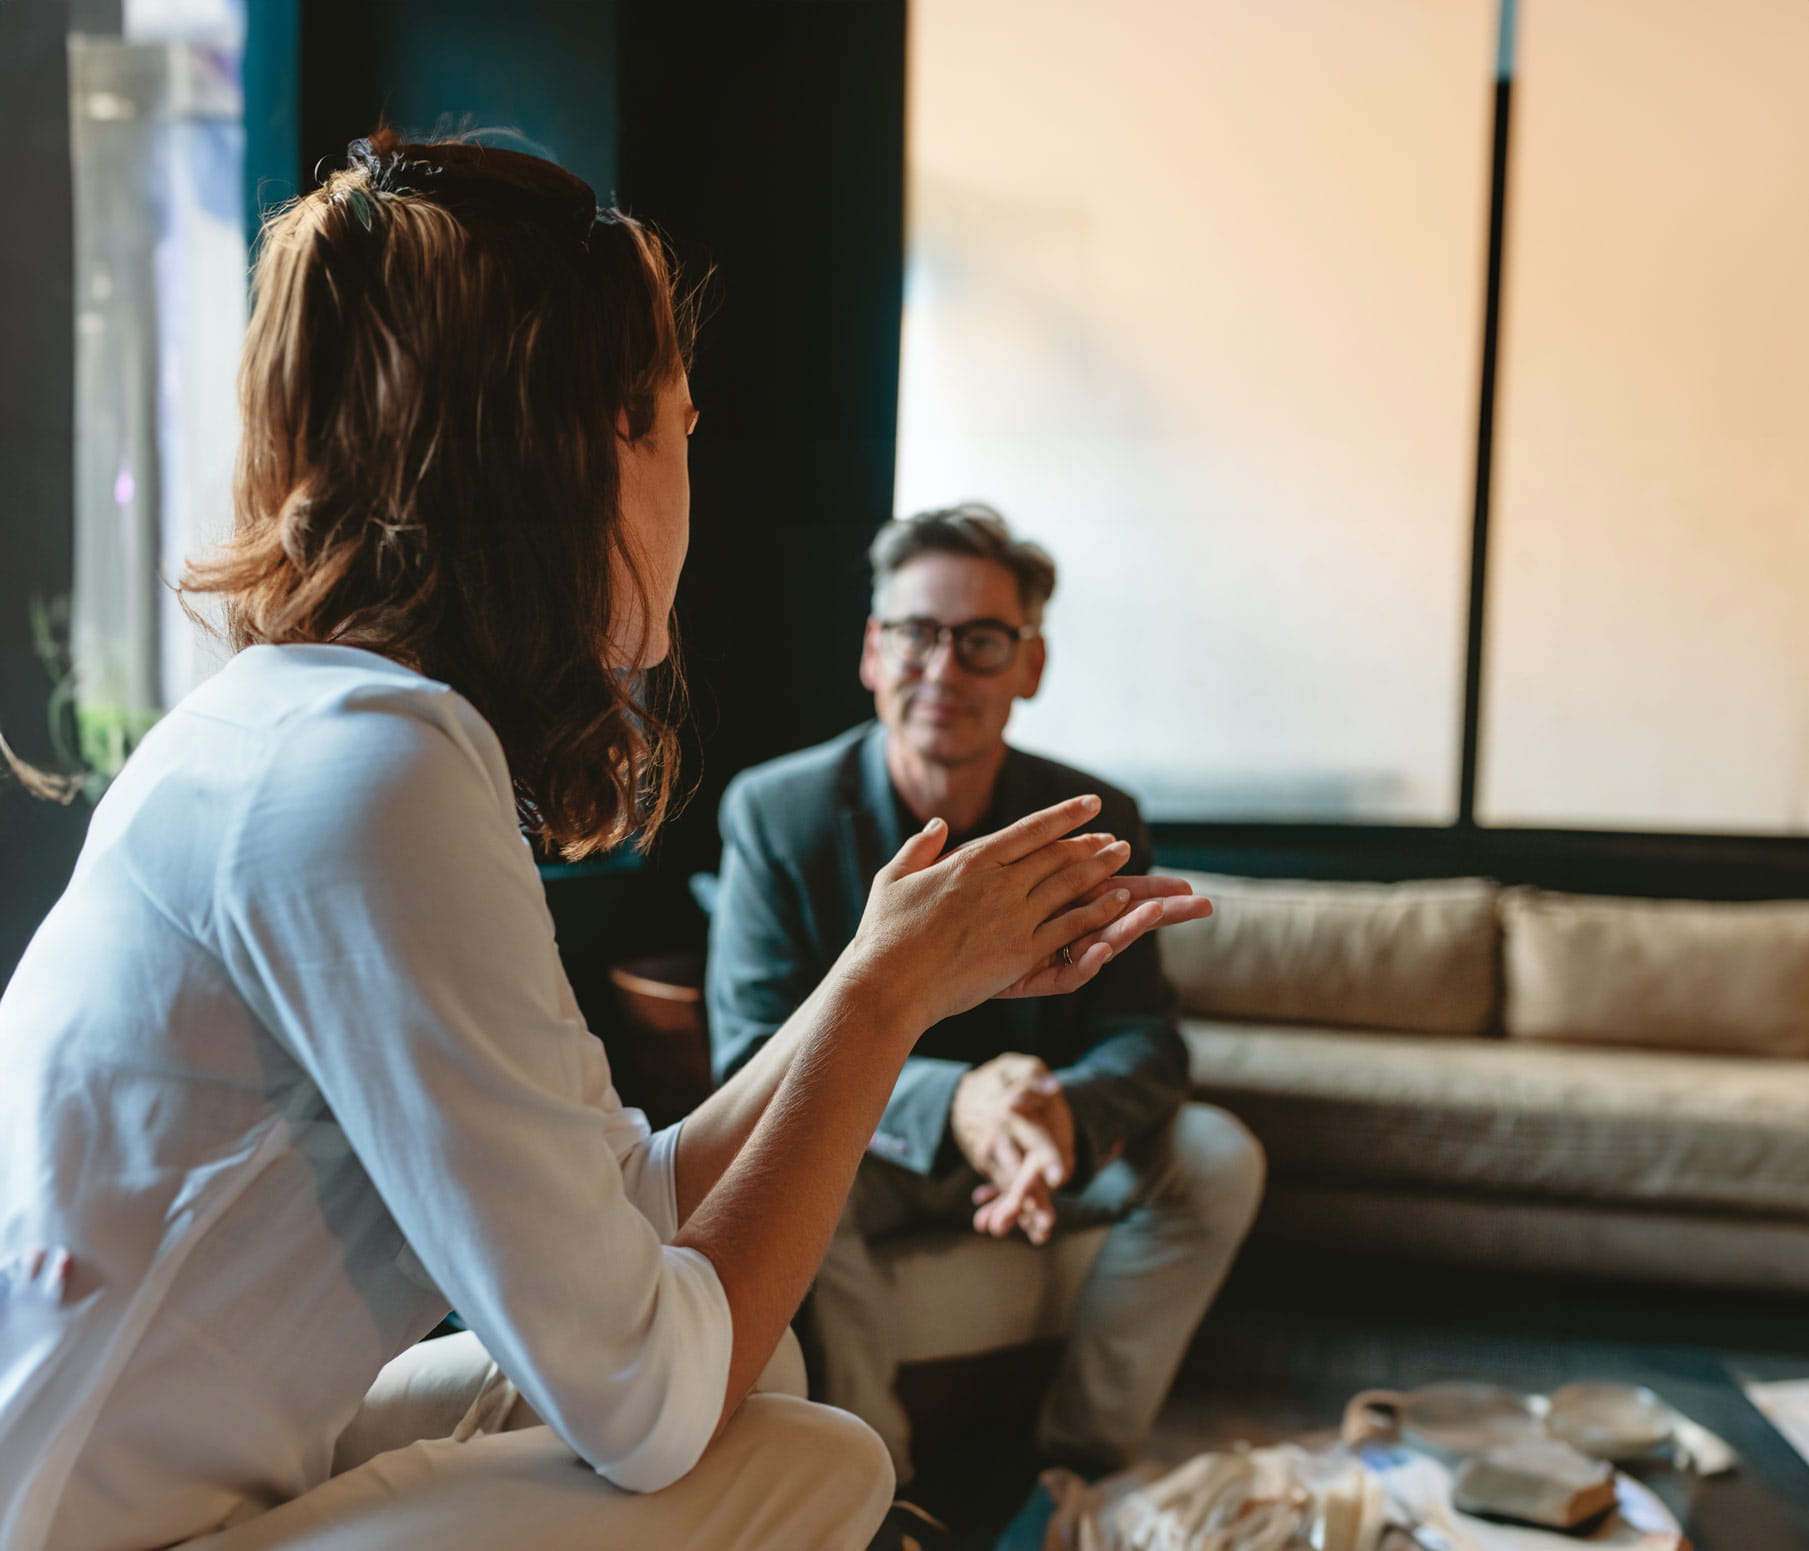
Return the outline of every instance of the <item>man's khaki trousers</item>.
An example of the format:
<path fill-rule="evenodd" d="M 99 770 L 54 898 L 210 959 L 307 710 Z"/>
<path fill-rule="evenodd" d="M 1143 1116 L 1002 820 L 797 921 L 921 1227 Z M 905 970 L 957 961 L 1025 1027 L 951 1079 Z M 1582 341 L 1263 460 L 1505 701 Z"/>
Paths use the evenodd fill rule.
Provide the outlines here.
<path fill-rule="evenodd" d="M 1136 1457 L 1170 1388 L 1192 1334 L 1220 1288 L 1260 1204 L 1266 1166 L 1260 1146 L 1238 1119 L 1213 1106 L 1188 1102 L 1168 1129 L 1100 1169 L 1080 1193 L 1056 1196 L 1057 1232 L 1110 1222 L 1111 1228 L 1077 1299 L 1063 1360 L 1038 1424 L 1037 1446 L 1051 1460 L 1097 1469 L 1114 1468 Z M 928 1179 L 871 1156 L 864 1160 L 812 1292 L 812 1307 L 823 1351 L 823 1398 L 865 1420 L 885 1439 L 901 1483 L 911 1478 L 909 1423 L 894 1391 L 897 1365 L 891 1290 L 869 1247 L 879 1237 L 935 1224 L 972 1226 L 971 1191 L 980 1178 L 968 1167 Z M 962 1289 L 951 1285 L 943 1296 L 958 1301 Z"/>

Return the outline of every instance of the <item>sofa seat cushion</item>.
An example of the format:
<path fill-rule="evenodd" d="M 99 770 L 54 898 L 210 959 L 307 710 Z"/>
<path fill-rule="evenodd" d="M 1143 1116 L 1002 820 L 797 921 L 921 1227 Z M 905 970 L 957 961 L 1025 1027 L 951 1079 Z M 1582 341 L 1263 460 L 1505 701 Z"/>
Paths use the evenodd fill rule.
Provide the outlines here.
<path fill-rule="evenodd" d="M 1525 1197 L 1708 1208 L 1809 1219 L 1809 1063 L 1488 1040 L 1467 1041 L 1304 1027 L 1277 1027 L 1186 1019 L 1182 1023 L 1197 1094 L 1238 1114 L 1265 1145 L 1273 1176 L 1509 1193 Z"/>
<path fill-rule="evenodd" d="M 1168 928 L 1157 939 L 1165 968 L 1185 1012 L 1196 1016 L 1388 1029 L 1415 1033 L 1478 1035 L 1493 1028 L 1499 997 L 1498 884 L 1476 877 L 1387 884 L 1262 879 L 1180 871 L 1196 891 L 1215 902 L 1211 918 Z"/>
<path fill-rule="evenodd" d="M 897 1320 L 898 1361 L 915 1362 L 971 1356 L 1066 1333 L 1079 1290 L 1109 1230 L 1096 1227 L 1057 1235 L 1045 1247 L 1034 1246 L 1022 1238 L 994 1240 L 961 1228 L 927 1230 L 884 1239 L 874 1245 L 874 1258 L 891 1289 Z"/>

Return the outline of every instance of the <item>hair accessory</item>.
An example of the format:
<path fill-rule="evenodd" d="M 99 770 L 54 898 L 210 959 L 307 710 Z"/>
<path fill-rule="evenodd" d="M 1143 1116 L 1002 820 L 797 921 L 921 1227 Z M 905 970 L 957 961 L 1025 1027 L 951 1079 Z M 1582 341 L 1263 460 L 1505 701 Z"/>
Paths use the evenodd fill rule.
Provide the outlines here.
<path fill-rule="evenodd" d="M 538 174 L 542 164 L 504 149 L 456 143 L 435 148 L 453 153 L 465 165 L 453 165 L 446 157 L 434 161 L 407 153 L 431 148 L 399 145 L 372 137 L 354 141 L 348 146 L 347 166 L 366 170 L 372 191 L 386 193 L 415 193 L 448 203 L 472 200 L 509 208 L 586 243 L 600 212 L 592 188 L 574 175 L 559 171 L 559 187 L 534 187 L 520 176 L 520 163 L 531 163 Z M 496 162 L 494 172 L 485 167 L 486 160 Z"/>
<path fill-rule="evenodd" d="M 354 215 L 366 232 L 372 231 L 372 211 L 370 197 L 361 189 L 353 188 L 348 191 L 346 197 Z"/>

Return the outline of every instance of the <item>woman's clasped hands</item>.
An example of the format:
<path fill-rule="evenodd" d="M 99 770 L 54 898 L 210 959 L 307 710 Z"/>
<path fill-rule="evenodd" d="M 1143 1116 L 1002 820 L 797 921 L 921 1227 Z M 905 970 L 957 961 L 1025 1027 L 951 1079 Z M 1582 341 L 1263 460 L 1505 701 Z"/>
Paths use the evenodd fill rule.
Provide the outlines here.
<path fill-rule="evenodd" d="M 1129 843 L 1105 833 L 1069 833 L 1099 811 L 1099 798 L 1088 794 L 1048 807 L 943 857 L 948 828 L 937 818 L 908 840 L 874 880 L 859 929 L 850 948 L 849 972 L 883 985 L 890 999 L 914 999 L 925 1028 L 991 998 L 1065 994 L 1083 987 L 1114 957 L 1152 929 L 1210 915 L 1211 902 L 1193 895 L 1186 880 L 1162 876 L 1116 877 L 1131 855 Z"/>

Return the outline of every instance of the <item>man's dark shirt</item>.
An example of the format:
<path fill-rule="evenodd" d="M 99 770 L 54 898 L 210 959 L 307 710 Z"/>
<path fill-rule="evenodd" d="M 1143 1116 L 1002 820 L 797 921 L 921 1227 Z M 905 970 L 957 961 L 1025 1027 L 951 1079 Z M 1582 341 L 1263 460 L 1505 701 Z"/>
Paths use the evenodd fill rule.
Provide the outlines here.
<path fill-rule="evenodd" d="M 1006 1041 L 1010 1032 L 1005 1014 L 1005 1002 L 990 999 L 935 1026 L 925 1034 L 938 1036 L 933 1044 L 920 1039 L 916 1052 L 925 1055 L 951 1054 L 959 1060 L 962 1052 L 979 1051 L 1001 1052 L 1010 1048 Z M 947 855 L 974 840 L 996 832 L 1009 822 L 996 795 L 986 814 L 969 830 L 948 833 L 942 855 Z M 888 782 L 900 839 L 920 828 L 923 822 L 911 811 L 895 787 Z M 940 1164 L 957 1162 L 951 1137 L 944 1139 L 943 1155 L 935 1172 L 941 1172 Z"/>
<path fill-rule="evenodd" d="M 719 1081 L 740 1068 L 816 987 L 857 930 L 872 879 L 916 827 L 896 795 L 886 764 L 884 727 L 869 722 L 829 742 L 742 773 L 731 784 L 722 803 L 723 864 L 712 925 L 706 986 L 714 1067 Z M 947 1136 L 955 1088 L 966 1071 L 1008 1050 L 1036 1055 L 1058 1074 L 1075 1120 L 1082 1171 L 1172 1118 L 1186 1093 L 1186 1052 L 1173 1024 L 1173 996 L 1161 974 L 1153 936 L 1144 936 L 1074 995 L 992 1001 L 929 1028 L 907 1061 L 869 1150 L 919 1174 L 939 1173 L 957 1157 Z M 1132 798 L 1084 772 L 1009 749 L 987 823 L 995 828 L 1072 796 L 1096 792 L 1103 808 L 1087 828 L 1113 833 L 1133 846 L 1125 874 L 1148 871 L 1148 837 Z"/>

